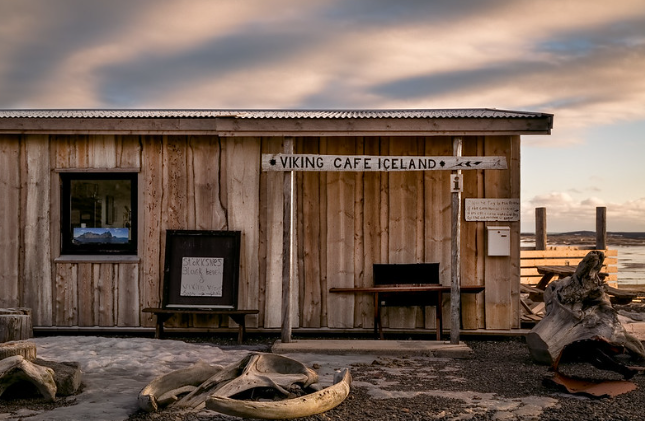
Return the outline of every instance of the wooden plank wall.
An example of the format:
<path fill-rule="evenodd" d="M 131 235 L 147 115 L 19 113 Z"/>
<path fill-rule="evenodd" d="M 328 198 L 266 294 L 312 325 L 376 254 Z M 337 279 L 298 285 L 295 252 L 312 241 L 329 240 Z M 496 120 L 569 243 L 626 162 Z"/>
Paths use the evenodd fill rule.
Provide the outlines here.
<path fill-rule="evenodd" d="M 440 262 L 440 279 L 443 284 L 450 285 L 451 240 L 450 236 L 451 200 L 448 171 L 430 171 L 423 173 L 308 173 L 299 178 L 298 193 L 303 196 L 297 219 L 303 235 L 299 258 L 304 261 L 304 289 L 299 304 L 302 315 L 299 326 L 318 327 L 317 315 L 323 319 L 319 325 L 340 328 L 373 328 L 373 304 L 368 296 L 328 293 L 329 287 L 347 287 L 371 285 L 372 263 L 409 263 L 427 261 Z M 510 224 L 513 232 L 512 257 L 487 257 L 485 249 L 485 227 L 494 223 L 462 221 L 462 281 L 464 285 L 486 285 L 486 293 L 464 298 L 462 309 L 463 326 L 467 329 L 487 328 L 510 329 L 519 325 L 519 309 L 515 302 L 519 297 L 519 223 Z M 506 155 L 510 171 L 479 170 L 465 172 L 464 197 L 487 197 L 496 198 L 519 197 L 519 137 L 466 137 L 464 141 L 464 155 Z M 417 155 L 438 156 L 452 154 L 452 139 L 448 137 L 409 138 L 334 138 L 308 139 L 298 147 L 298 153 L 317 153 L 384 155 Z M 434 308 L 386 308 L 383 321 L 387 328 L 434 328 Z M 445 299 L 444 314 L 449 314 L 449 300 Z"/>
<path fill-rule="evenodd" d="M 242 236 L 239 308 L 260 309 L 260 314 L 248 322 L 249 327 L 279 328 L 281 316 L 282 218 L 282 173 L 260 173 L 260 154 L 282 151 L 282 138 L 221 138 L 213 136 L 120 136 L 4 135 L 0 137 L 0 195 L 7 200 L 0 202 L 0 220 L 4 235 L 0 237 L 0 306 L 31 306 L 36 326 L 153 327 L 153 318 L 139 310 L 160 305 L 166 229 L 242 230 Z M 450 196 L 448 171 L 395 173 L 298 173 L 296 178 L 298 274 L 294 285 L 293 326 L 312 328 L 373 328 L 373 303 L 369 296 L 329 294 L 329 287 L 372 285 L 372 263 L 441 261 L 441 282 L 450 285 Z M 112 169 L 139 171 L 139 262 L 82 262 L 59 259 L 60 171 Z M 486 286 L 486 293 L 464 299 L 462 316 L 464 328 L 514 328 L 520 315 L 514 300 L 519 291 L 519 268 L 509 264 L 515 258 L 486 258 L 484 246 L 485 224 L 481 222 L 462 223 L 462 283 Z M 453 143 L 450 137 L 334 138 L 296 138 L 296 153 L 451 156 Z M 506 155 L 512 171 L 465 171 L 464 197 L 519 197 L 519 137 L 465 137 L 464 155 Z M 401 328 L 434 328 L 434 308 L 388 308 L 384 318 L 385 326 Z M 183 327 L 207 327 L 228 326 L 228 319 L 180 316 L 169 323 Z M 519 249 L 519 227 L 513 227 L 513 233 Z M 443 312 L 449 315 L 447 299 Z"/>
<path fill-rule="evenodd" d="M 21 299 L 19 280 L 20 276 L 19 253 L 21 241 L 21 220 L 20 203 L 21 181 L 20 162 L 20 136 L 0 135 L 0 254 L 0 307 L 15 307 L 20 305 Z"/>

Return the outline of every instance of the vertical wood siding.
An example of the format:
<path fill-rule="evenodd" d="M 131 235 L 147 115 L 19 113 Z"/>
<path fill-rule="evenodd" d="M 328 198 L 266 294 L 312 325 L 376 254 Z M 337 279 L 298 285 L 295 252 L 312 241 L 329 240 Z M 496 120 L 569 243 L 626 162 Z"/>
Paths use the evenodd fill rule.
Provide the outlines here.
<path fill-rule="evenodd" d="M 0 135 L 0 276 L 0 307 L 15 307 L 20 305 L 21 301 L 20 286 L 19 282 L 20 274 L 21 214 L 20 209 L 21 175 L 19 163 L 20 159 L 20 136 Z"/>
<path fill-rule="evenodd" d="M 249 327 L 278 328 L 281 322 L 282 265 L 282 173 L 261 173 L 260 154 L 282 151 L 282 138 L 222 138 L 215 136 L 116 136 L 4 135 L 0 137 L 0 193 L 5 200 L 0 203 L 0 222 L 3 234 L 0 238 L 0 306 L 31 306 L 35 326 L 128 327 L 153 327 L 153 317 L 141 314 L 141 308 L 161 305 L 166 229 L 242 230 L 239 308 L 260 309 L 259 315 L 248 322 Z M 373 328 L 373 309 L 371 295 L 329 294 L 329 287 L 371 286 L 373 263 L 440 262 L 440 281 L 450 285 L 450 191 L 448 171 L 392 173 L 365 172 L 299 173 L 296 179 L 297 280 L 294 285 L 293 326 L 311 328 Z M 139 170 L 139 263 L 55 261 L 60 252 L 60 170 Z M 485 254 L 485 227 L 494 223 L 462 222 L 462 284 L 486 286 L 485 294 L 463 297 L 462 313 L 464 329 L 486 328 L 507 329 L 519 326 L 519 223 L 511 223 L 513 256 L 488 258 Z M 296 153 L 439 156 L 452 154 L 452 140 L 448 137 L 368 137 L 324 138 L 296 138 Z M 506 155 L 510 170 L 464 171 L 464 197 L 519 197 L 519 137 L 464 137 L 464 155 Z M 383 318 L 385 326 L 400 328 L 434 328 L 434 308 L 387 308 Z M 229 320 L 195 316 L 170 319 L 171 326 L 190 327 L 229 326 Z M 448 314 L 449 299 L 445 300 L 444 314 Z"/>
<path fill-rule="evenodd" d="M 313 315 L 325 308 L 320 303 L 328 300 L 327 326 L 340 328 L 373 327 L 371 296 L 328 293 L 329 287 L 349 287 L 371 285 L 372 263 L 440 262 L 440 279 L 442 284 L 451 285 L 451 199 L 448 170 L 422 172 L 380 173 L 306 173 L 299 187 L 304 198 L 299 212 L 298 223 L 302 225 L 304 247 L 302 253 L 305 269 L 305 293 L 301 302 L 302 314 L 300 327 L 319 327 Z M 462 220 L 462 260 L 461 277 L 464 285 L 486 285 L 486 294 L 464 296 L 462 308 L 462 324 L 465 329 L 490 328 L 508 329 L 519 326 L 519 288 L 519 275 L 512 262 L 519 247 L 519 223 L 511 223 L 514 241 L 512 257 L 487 257 L 485 249 L 485 225 L 496 223 L 466 222 Z M 464 142 L 464 155 L 501 155 L 507 158 L 510 170 L 487 170 L 465 171 L 464 198 L 519 197 L 519 137 L 465 137 Z M 414 155 L 440 156 L 452 154 L 452 141 L 450 137 L 408 138 L 384 138 L 362 139 L 321 139 L 317 149 L 315 140 L 307 139 L 301 151 L 313 153 L 324 148 L 329 154 Z M 395 328 L 433 328 L 435 323 L 435 309 L 387 307 L 383 316 L 384 326 Z M 444 314 L 449 314 L 449 300 L 447 296 L 444 301 Z M 314 254 L 328 257 L 319 260 Z"/>

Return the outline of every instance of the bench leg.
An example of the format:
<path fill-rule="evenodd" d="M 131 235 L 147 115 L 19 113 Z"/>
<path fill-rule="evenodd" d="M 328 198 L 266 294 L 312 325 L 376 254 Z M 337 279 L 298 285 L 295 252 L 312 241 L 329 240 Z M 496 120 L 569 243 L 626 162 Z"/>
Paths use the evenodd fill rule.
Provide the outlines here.
<path fill-rule="evenodd" d="M 443 320 L 442 312 L 443 302 L 442 295 L 443 295 L 441 291 L 438 291 L 437 295 L 436 318 L 436 340 L 441 341 L 443 326 L 442 320 Z"/>
<path fill-rule="evenodd" d="M 244 339 L 245 331 L 245 316 L 247 316 L 243 314 L 241 315 L 229 315 L 229 316 L 234 322 L 238 324 L 238 344 L 242 344 Z"/>
<path fill-rule="evenodd" d="M 382 328 L 381 313 L 381 309 L 378 291 L 374 295 L 374 334 L 375 338 L 383 340 L 384 336 Z"/>
<path fill-rule="evenodd" d="M 163 326 L 164 322 L 172 315 L 166 314 L 156 314 L 156 319 L 155 338 L 160 340 L 163 336 L 164 329 Z"/>

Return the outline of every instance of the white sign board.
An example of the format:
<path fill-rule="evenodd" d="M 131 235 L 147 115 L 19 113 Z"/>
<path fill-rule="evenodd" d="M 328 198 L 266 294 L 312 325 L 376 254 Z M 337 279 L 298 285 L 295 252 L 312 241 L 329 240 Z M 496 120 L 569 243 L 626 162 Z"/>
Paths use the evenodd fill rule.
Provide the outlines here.
<path fill-rule="evenodd" d="M 465 221 L 520 221 L 520 199 L 465 199 Z"/>
<path fill-rule="evenodd" d="M 180 296 L 201 296 L 222 297 L 224 258 L 200 257 L 183 257 L 181 271 L 181 287 Z"/>
<path fill-rule="evenodd" d="M 427 156 L 374 156 L 352 155 L 320 155 L 298 154 L 262 154 L 262 171 L 350 171 L 358 172 L 377 171 L 412 171 L 445 170 L 492 169 L 507 169 L 506 158 L 502 156 L 482 156 L 468 157 L 446 156 L 431 157 Z"/>

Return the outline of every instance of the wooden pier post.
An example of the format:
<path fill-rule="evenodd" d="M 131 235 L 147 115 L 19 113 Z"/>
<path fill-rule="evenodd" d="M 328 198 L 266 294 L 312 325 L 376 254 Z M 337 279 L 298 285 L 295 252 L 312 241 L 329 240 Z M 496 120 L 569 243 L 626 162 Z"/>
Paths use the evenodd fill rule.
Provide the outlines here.
<path fill-rule="evenodd" d="M 535 219 L 536 223 L 535 234 L 535 250 L 546 250 L 547 242 L 547 230 L 546 207 L 540 207 L 535 209 Z"/>
<path fill-rule="evenodd" d="M 596 250 L 607 250 L 607 232 L 606 225 L 607 217 L 606 213 L 607 209 L 606 207 L 596 207 Z"/>

